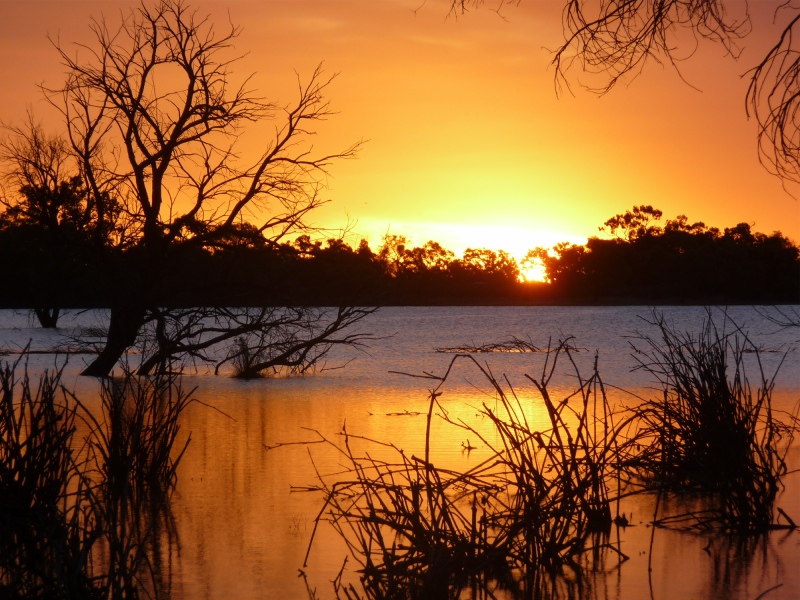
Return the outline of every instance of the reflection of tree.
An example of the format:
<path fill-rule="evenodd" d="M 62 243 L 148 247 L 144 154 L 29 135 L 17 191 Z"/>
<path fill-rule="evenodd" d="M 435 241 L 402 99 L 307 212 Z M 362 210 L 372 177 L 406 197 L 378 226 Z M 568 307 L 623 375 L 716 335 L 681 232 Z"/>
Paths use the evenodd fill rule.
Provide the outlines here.
<path fill-rule="evenodd" d="M 105 20 L 93 21 L 94 40 L 80 55 L 56 43 L 67 74 L 63 87 L 47 90 L 47 97 L 63 116 L 69 153 L 75 158 L 87 195 L 92 198 L 119 198 L 127 224 L 126 270 L 108 274 L 111 311 L 105 346 L 83 374 L 98 376 L 107 375 L 125 350 L 135 343 L 145 324 L 152 320 L 162 289 L 172 275 L 167 266 L 175 253 L 191 248 L 210 249 L 240 245 L 277 245 L 289 232 L 305 229 L 306 216 L 324 201 L 319 194 L 328 168 L 334 159 L 354 157 L 357 144 L 340 152 L 317 153 L 309 142 L 315 124 L 332 114 L 324 94 L 330 82 L 318 68 L 305 84 L 298 79 L 298 100 L 285 108 L 264 100 L 250 88 L 249 78 L 236 85 L 232 74 L 235 58 L 225 57 L 232 49 L 239 30 L 231 25 L 220 31 L 180 0 L 161 0 L 153 5 L 143 5 L 127 14 L 118 28 L 111 28 Z M 245 128 L 268 122 L 280 113 L 282 120 L 270 134 L 262 131 L 260 152 L 249 162 L 242 158 L 238 145 Z M 97 221 L 104 224 L 108 219 L 97 203 Z M 259 324 L 247 321 L 241 333 L 246 334 Z"/>

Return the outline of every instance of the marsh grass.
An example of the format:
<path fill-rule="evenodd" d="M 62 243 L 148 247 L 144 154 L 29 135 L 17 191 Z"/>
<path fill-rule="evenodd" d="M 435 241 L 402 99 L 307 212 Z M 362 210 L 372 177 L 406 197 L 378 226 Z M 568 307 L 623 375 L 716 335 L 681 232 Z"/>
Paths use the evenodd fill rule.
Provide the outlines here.
<path fill-rule="evenodd" d="M 643 494 L 655 495 L 654 527 L 706 531 L 725 553 L 707 547 L 715 575 L 724 581 L 736 578 L 726 565 L 731 555 L 749 554 L 767 530 L 796 527 L 790 516 L 774 504 L 787 470 L 785 456 L 798 425 L 797 415 L 778 414 L 770 400 L 777 372 L 766 375 L 758 347 L 726 317 L 720 327 L 709 314 L 699 334 L 682 333 L 655 311 L 649 323 L 658 334 L 640 334 L 633 344 L 638 366 L 656 377 L 662 392 L 630 408 L 610 401 L 595 359 L 590 375 L 584 378 L 573 357 L 575 347 L 569 339 L 546 351 L 540 376 L 525 375 L 534 388 L 518 394 L 506 377 L 498 378 L 471 353 L 455 355 L 443 375 L 415 375 L 433 381 L 426 418 L 425 454 L 411 455 L 390 443 L 365 438 L 343 430 L 338 441 L 319 436 L 316 442 L 334 448 L 345 471 L 317 475 L 319 483 L 302 489 L 324 494 L 306 557 L 307 564 L 318 525 L 327 520 L 344 541 L 358 565 L 361 590 L 337 577 L 333 587 L 338 598 L 402 599 L 486 597 L 539 598 L 593 597 L 594 574 L 618 567 L 627 560 L 618 533 L 629 521 L 620 511 L 622 498 Z M 432 465 L 432 430 L 434 417 L 459 430 L 481 447 L 482 461 L 465 471 Z M 475 420 L 454 416 L 464 411 L 448 411 L 448 381 L 458 363 L 476 370 L 492 398 L 479 406 Z M 570 391 L 556 396 L 566 380 L 574 383 Z"/>
<path fill-rule="evenodd" d="M 125 371 L 123 377 L 104 379 L 101 390 L 101 413 L 96 417 L 75 397 L 74 402 L 83 409 L 92 427 L 92 433 L 87 440 L 94 462 L 93 471 L 98 475 L 96 514 L 103 527 L 103 534 L 94 548 L 95 557 L 105 566 L 100 579 L 112 598 L 137 597 L 144 590 L 156 595 L 163 566 L 160 562 L 162 536 L 166 537 L 168 545 L 176 538 L 176 530 L 170 507 L 170 497 L 177 483 L 177 467 L 190 441 L 190 436 L 180 445 L 178 441 L 180 427 L 178 421 L 181 413 L 191 401 L 191 392 L 183 391 L 179 373 L 167 373 L 149 377 L 139 377 Z"/>
<path fill-rule="evenodd" d="M 777 514 L 784 516 L 782 525 L 776 522 L 775 500 L 787 469 L 785 456 L 797 425 L 796 415 L 781 415 L 772 408 L 772 393 L 777 373 L 765 374 L 759 350 L 744 332 L 724 315 L 721 324 L 716 324 L 710 311 L 699 333 L 679 332 L 659 313 L 654 312 L 648 322 L 658 332 L 655 337 L 640 334 L 632 344 L 639 367 L 654 375 L 662 387 L 662 397 L 647 399 L 639 408 L 647 450 L 642 456 L 640 475 L 650 487 L 661 492 L 698 493 L 706 499 L 705 508 L 663 518 L 659 523 L 744 532 L 795 526 L 790 518 L 779 508 Z"/>
<path fill-rule="evenodd" d="M 506 380 L 498 381 L 488 368 L 469 355 L 455 355 L 443 376 L 426 375 L 437 383 L 430 392 L 424 456 L 407 455 L 402 449 L 342 431 L 340 444 L 320 436 L 319 442 L 333 446 L 342 458 L 347 471 L 330 476 L 319 475 L 319 484 L 310 488 L 324 493 L 325 501 L 316 522 L 327 519 L 341 536 L 358 564 L 362 587 L 368 598 L 457 598 L 462 591 L 472 589 L 472 597 L 490 597 L 495 589 L 504 589 L 514 597 L 566 598 L 575 586 L 587 586 L 586 571 L 601 568 L 610 553 L 619 563 L 628 558 L 609 541 L 618 498 L 625 490 L 619 467 L 634 450 L 632 416 L 614 413 L 595 365 L 592 376 L 582 379 L 566 341 L 548 353 L 540 378 L 531 378 L 537 398 L 521 398 Z M 490 433 L 463 420 L 451 418 L 444 403 L 447 379 L 460 361 L 476 369 L 494 391 L 494 403 L 480 406 L 478 419 L 490 422 Z M 437 415 L 451 425 L 463 429 L 489 449 L 489 457 L 467 471 L 445 469 L 431 464 L 431 420 Z M 571 370 L 577 385 L 572 393 L 556 400 L 551 396 L 550 383 L 561 362 Z M 549 426 L 537 431 L 527 417 L 533 402 L 545 407 Z M 354 451 L 354 440 L 374 446 L 364 454 Z M 343 589 L 350 598 L 357 594 L 353 587 Z"/>
<path fill-rule="evenodd" d="M 4 364 L 0 369 L 0 597 L 43 598 L 91 597 L 97 593 L 89 571 L 89 551 L 97 535 L 98 522 L 94 513 L 94 485 L 88 476 L 86 466 L 72 446 L 78 417 L 75 407 L 70 405 L 60 383 L 61 373 L 58 369 L 44 373 L 36 384 L 29 378 L 26 366 L 21 359 L 12 364 Z"/>
<path fill-rule="evenodd" d="M 181 389 L 179 375 L 139 378 L 127 373 L 122 378 L 104 381 L 100 391 L 101 414 L 95 414 L 61 384 L 61 369 L 44 373 L 37 384 L 25 372 L 18 378 L 21 361 L 0 369 L 0 598 L 134 598 L 159 595 L 162 578 L 169 577 L 169 565 L 162 564 L 162 555 L 176 539 L 169 500 L 176 483 L 176 469 L 188 441 L 180 447 L 178 419 L 191 397 Z M 81 420 L 88 432 L 82 440 L 75 435 Z"/>

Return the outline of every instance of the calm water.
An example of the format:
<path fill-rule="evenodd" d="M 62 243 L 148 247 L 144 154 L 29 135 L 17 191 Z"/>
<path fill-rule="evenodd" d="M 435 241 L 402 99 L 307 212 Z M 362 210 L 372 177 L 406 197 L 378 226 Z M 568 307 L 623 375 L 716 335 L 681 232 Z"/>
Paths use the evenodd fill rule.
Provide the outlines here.
<path fill-rule="evenodd" d="M 165 552 L 164 579 L 172 598 L 310 598 L 304 580 L 298 577 L 322 497 L 312 493 L 291 493 L 290 486 L 315 484 L 314 463 L 323 474 L 337 471 L 337 458 L 322 446 L 288 446 L 265 452 L 264 447 L 275 443 L 317 439 L 314 430 L 334 440 L 344 426 L 352 433 L 394 443 L 411 454 L 424 448 L 425 417 L 389 413 L 426 412 L 428 380 L 389 373 L 443 373 L 454 355 L 435 352 L 435 348 L 503 342 L 515 335 L 541 347 L 570 335 L 581 350 L 576 356 L 581 371 L 588 375 L 596 353 L 603 381 L 641 396 L 655 393 L 651 377 L 635 368 L 631 345 L 638 333 L 655 335 L 656 331 L 641 318 L 650 315 L 647 307 L 458 307 L 384 309 L 362 325 L 377 338 L 362 351 L 344 350 L 330 358 L 324 370 L 310 377 L 243 382 L 209 374 L 202 368 L 185 379 L 200 401 L 217 409 L 195 403 L 185 412 L 181 431 L 192 438 L 179 470 L 179 484 L 172 501 L 178 540 Z M 765 598 L 800 598 L 800 534 L 773 534 L 756 548 L 744 549 L 730 540 L 658 530 L 651 558 L 649 554 L 650 530 L 644 523 L 653 512 L 646 497 L 627 507 L 636 526 L 623 531 L 622 548 L 632 558 L 617 569 L 612 558 L 607 575 L 598 576 L 590 597 L 624 600 L 649 597 L 648 558 L 651 563 L 654 598 L 752 598 L 780 583 Z M 800 329 L 781 331 L 749 307 L 734 307 L 728 313 L 766 353 L 760 356 L 768 374 L 784 359 L 776 384 L 775 407 L 790 410 L 800 398 Z M 87 328 L 103 324 L 104 315 L 97 311 L 66 316 L 57 334 L 33 328 L 25 315 L 0 310 L 0 344 L 9 349 L 31 344 L 34 349 L 52 348 Z M 455 416 L 472 419 L 481 403 L 494 401 L 488 385 L 474 366 L 457 364 L 444 390 L 441 403 Z M 342 565 L 346 550 L 334 532 L 322 525 L 305 571 L 319 599 L 334 597 L 330 583 Z M 543 354 L 476 354 L 497 376 L 505 374 L 521 398 L 536 397 L 524 374 L 541 374 Z M 465 433 L 438 421 L 432 431 L 437 444 L 432 459 L 436 465 L 468 468 L 484 459 L 489 452 L 479 447 L 468 455 L 461 450 Z M 778 505 L 800 523 L 800 474 L 789 475 Z M 681 330 L 698 330 L 706 313 L 700 308 L 664 308 L 665 313 Z M 66 370 L 66 382 L 87 399 L 97 392 L 97 382 L 76 376 L 83 359 L 73 355 Z M 37 355 L 31 358 L 32 372 L 53 365 L 53 356 Z M 565 369 L 552 387 L 563 392 L 571 388 L 573 380 Z M 616 401 L 633 404 L 635 396 L 613 390 Z M 794 468 L 800 467 L 800 452 L 796 448 L 789 456 Z"/>

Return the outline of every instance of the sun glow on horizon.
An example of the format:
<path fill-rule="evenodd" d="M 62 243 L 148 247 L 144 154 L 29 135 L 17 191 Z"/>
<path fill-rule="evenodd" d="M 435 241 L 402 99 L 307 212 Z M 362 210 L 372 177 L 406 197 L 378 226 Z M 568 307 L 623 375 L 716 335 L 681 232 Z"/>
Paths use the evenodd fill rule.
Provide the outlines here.
<path fill-rule="evenodd" d="M 323 92 L 331 104 L 331 118 L 313 122 L 315 154 L 336 154 L 360 139 L 367 140 L 353 161 L 333 161 L 329 175 L 309 187 L 325 202 L 310 214 L 308 225 L 322 239 L 347 233 L 344 241 L 356 247 L 363 237 L 376 252 L 386 234 L 406 236 L 413 247 L 433 240 L 460 257 L 467 248 L 504 250 L 520 263 L 530 249 L 566 242 L 583 245 L 605 220 L 638 204 L 649 204 L 663 211 L 665 220 L 681 214 L 721 229 L 744 221 L 767 233 L 777 230 L 800 241 L 800 204 L 758 163 L 755 133 L 741 106 L 742 89 L 741 65 L 701 51 L 680 68 L 687 81 L 702 82 L 703 94 L 682 82 L 672 70 L 648 69 L 635 81 L 601 98 L 581 92 L 557 95 L 553 85 L 550 49 L 563 43 L 561 3 L 524 2 L 499 18 L 491 10 L 476 10 L 449 20 L 442 5 L 359 0 L 294 2 L 233 0 L 202 5 L 199 15 L 210 12 L 212 21 L 243 26 L 228 57 L 241 56 L 232 66 L 231 85 L 244 83 L 276 106 L 275 118 L 251 124 L 243 131 L 239 151 L 244 163 L 259 157 L 284 116 L 279 108 L 293 104 L 298 88 L 323 60 L 326 74 L 339 74 Z M 0 45 L 8 59 L 1 66 L 4 80 L 15 83 L 0 89 L 4 124 L 22 123 L 33 102 L 46 130 L 57 133 L 64 124 L 57 110 L 41 100 L 40 84 L 58 89 L 64 80 L 63 64 L 48 37 L 57 34 L 71 51 L 87 56 L 76 44 L 91 44 L 90 19 L 107 14 L 112 29 L 135 0 L 87 0 L 81 3 L 32 1 L 0 3 Z M 755 11 L 766 33 L 759 45 L 771 41 L 772 11 Z M 247 216 L 263 223 L 281 209 L 277 203 Z M 523 268 L 525 280 L 543 280 L 542 265 Z"/>
<path fill-rule="evenodd" d="M 543 282 L 547 281 L 546 274 L 546 270 L 543 264 L 538 263 L 526 268 L 521 268 L 521 276 L 523 281 L 538 282 Z"/>
<path fill-rule="evenodd" d="M 505 251 L 520 264 L 522 277 L 527 281 L 545 281 L 544 265 L 536 264 L 523 269 L 521 263 L 529 251 L 538 247 L 549 249 L 561 242 L 567 242 L 575 244 L 586 244 L 587 238 L 556 231 L 518 226 L 494 225 L 480 225 L 457 223 L 398 221 L 388 223 L 372 222 L 359 222 L 350 235 L 357 245 L 359 239 L 366 239 L 374 252 L 380 248 L 385 235 L 398 235 L 406 237 L 412 246 L 421 246 L 430 241 L 436 242 L 459 257 L 469 248 L 476 249 L 483 248 L 495 251 Z"/>

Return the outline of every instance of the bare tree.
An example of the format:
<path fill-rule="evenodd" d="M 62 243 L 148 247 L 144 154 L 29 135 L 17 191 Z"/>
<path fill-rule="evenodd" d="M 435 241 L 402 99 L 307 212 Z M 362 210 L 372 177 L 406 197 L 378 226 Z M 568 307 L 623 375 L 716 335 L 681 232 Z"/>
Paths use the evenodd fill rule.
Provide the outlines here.
<path fill-rule="evenodd" d="M 28 123 L 23 127 L 9 127 L 0 143 L 0 160 L 5 168 L 3 175 L 3 190 L 0 196 L 3 212 L 0 216 L 0 229 L 18 223 L 37 225 L 50 232 L 57 233 L 64 221 L 74 219 L 77 206 L 74 181 L 66 173 L 71 155 L 63 139 L 55 137 L 48 138 L 29 113 Z M 44 328 L 56 328 L 60 311 L 59 307 L 39 306 L 32 310 Z"/>
<path fill-rule="evenodd" d="M 759 126 L 758 141 L 761 162 L 772 172 L 787 181 L 800 182 L 800 86 L 800 14 L 797 14 L 784 29 L 779 39 L 762 60 L 752 71 L 747 97 L 748 114 L 754 116 Z M 789 10 L 798 10 L 787 3 L 781 6 Z"/>
<path fill-rule="evenodd" d="M 240 30 L 230 23 L 219 29 L 181 0 L 160 0 L 146 3 L 126 14 L 120 25 L 112 28 L 105 19 L 92 21 L 93 42 L 73 50 L 55 42 L 68 75 L 62 87 L 44 89 L 48 100 L 63 114 L 68 142 L 91 194 L 117 197 L 122 205 L 132 243 L 128 251 L 137 257 L 141 273 L 116 293 L 105 345 L 97 358 L 84 370 L 85 375 L 106 376 L 126 349 L 134 344 L 146 323 L 158 322 L 157 294 L 161 280 L 169 275 L 163 266 L 169 253 L 180 244 L 210 247 L 233 228 L 249 222 L 272 245 L 291 232 L 306 228 L 305 216 L 324 202 L 320 194 L 329 165 L 336 159 L 354 157 L 359 143 L 334 154 L 316 154 L 309 140 L 315 123 L 332 115 L 324 92 L 332 80 L 318 68 L 305 83 L 298 77 L 298 100 L 286 108 L 261 98 L 251 87 L 251 78 L 235 84 L 231 70 L 238 58 L 233 47 Z M 248 162 L 237 144 L 248 126 L 277 118 L 272 135 L 265 138 L 259 155 Z M 230 321 L 246 333 L 257 325 Z M 192 353 L 191 342 L 183 340 L 180 351 Z"/>
<path fill-rule="evenodd" d="M 3 174 L 4 193 L 2 199 L 2 203 L 6 211 L 15 209 L 28 218 L 39 220 L 39 216 L 31 213 L 36 207 L 26 207 L 16 199 L 16 191 L 29 187 L 55 190 L 61 183 L 74 177 L 76 173 L 72 154 L 65 140 L 58 136 L 48 136 L 41 126 L 37 124 L 32 113 L 29 112 L 27 122 L 21 126 L 6 126 L 3 137 L 0 141 L 0 158 L 5 168 Z"/>
<path fill-rule="evenodd" d="M 140 345 L 144 357 L 138 371 L 145 375 L 170 369 L 174 360 L 213 365 L 217 373 L 225 364 L 233 364 L 234 376 L 246 379 L 259 377 L 266 372 L 278 372 L 283 369 L 292 374 L 302 374 L 315 369 L 322 364 L 332 348 L 339 345 L 358 347 L 372 337 L 368 334 L 350 327 L 377 309 L 349 307 L 330 308 L 314 307 L 250 307 L 236 308 L 210 307 L 206 308 L 186 308 L 156 309 L 150 312 L 142 332 Z"/>

